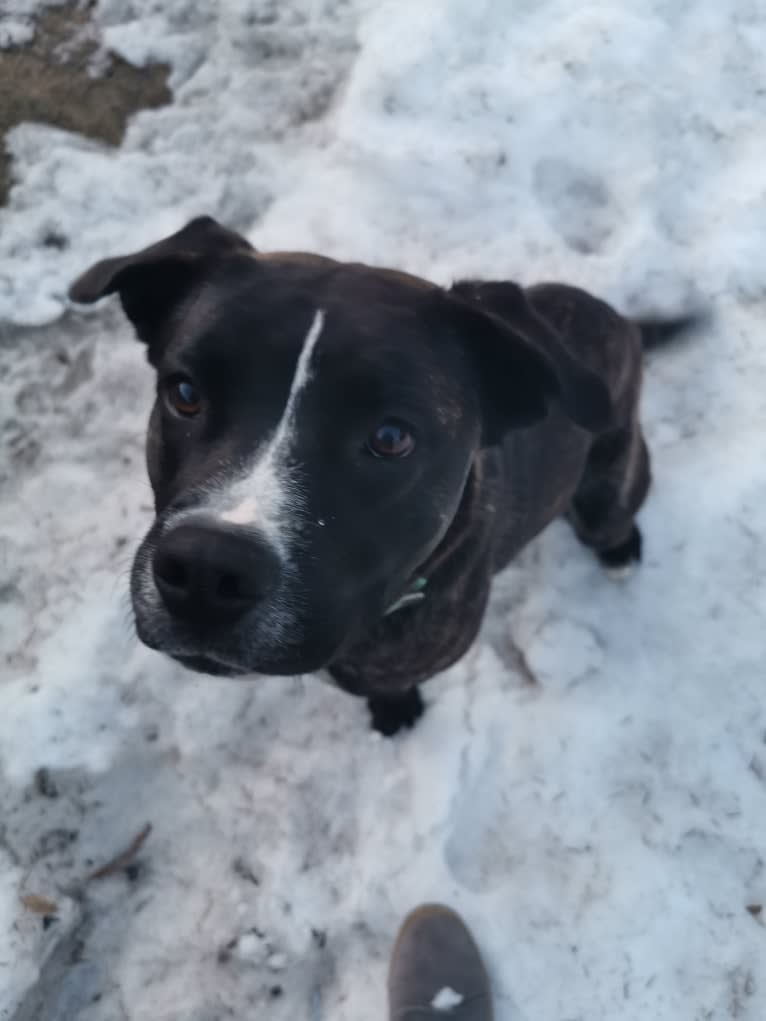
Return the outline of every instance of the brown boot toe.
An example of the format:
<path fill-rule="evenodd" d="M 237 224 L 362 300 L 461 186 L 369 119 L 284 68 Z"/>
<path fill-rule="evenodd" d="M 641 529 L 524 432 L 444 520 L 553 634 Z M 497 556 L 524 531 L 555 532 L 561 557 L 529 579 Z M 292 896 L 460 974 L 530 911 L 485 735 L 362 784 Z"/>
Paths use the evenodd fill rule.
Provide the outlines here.
<path fill-rule="evenodd" d="M 492 1021 L 493 1016 L 489 980 L 475 941 L 459 916 L 449 908 L 439 905 L 424 905 L 412 912 L 402 925 L 392 955 L 388 982 L 390 1021 Z"/>

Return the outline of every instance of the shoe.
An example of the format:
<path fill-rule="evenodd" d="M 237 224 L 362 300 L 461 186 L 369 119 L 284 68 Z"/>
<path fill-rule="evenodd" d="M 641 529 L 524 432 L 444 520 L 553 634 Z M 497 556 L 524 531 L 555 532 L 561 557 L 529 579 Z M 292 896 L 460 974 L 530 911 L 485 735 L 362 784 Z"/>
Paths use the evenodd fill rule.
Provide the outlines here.
<path fill-rule="evenodd" d="M 389 1021 L 492 1021 L 493 1015 L 489 980 L 479 952 L 471 934 L 459 916 L 449 908 L 433 904 L 419 907 L 407 917 L 401 928 L 392 953 L 388 981 Z"/>

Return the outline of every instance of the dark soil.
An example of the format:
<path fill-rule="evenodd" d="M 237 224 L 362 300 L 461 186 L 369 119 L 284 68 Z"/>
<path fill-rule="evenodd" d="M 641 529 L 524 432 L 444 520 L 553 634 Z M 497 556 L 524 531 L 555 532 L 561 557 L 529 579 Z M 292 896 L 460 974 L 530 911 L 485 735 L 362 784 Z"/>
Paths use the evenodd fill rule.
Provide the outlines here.
<path fill-rule="evenodd" d="M 97 30 L 90 20 L 93 4 L 72 1 L 43 11 L 36 19 L 34 38 L 27 44 L 0 51 L 0 206 L 4 204 L 13 183 L 13 170 L 4 140 L 9 129 L 24 121 L 41 122 L 117 146 L 123 138 L 128 118 L 138 110 L 166 105 L 172 98 L 167 82 L 169 67 L 158 64 L 139 69 L 115 54 L 102 54 Z M 95 77 L 93 67 L 99 68 Z"/>

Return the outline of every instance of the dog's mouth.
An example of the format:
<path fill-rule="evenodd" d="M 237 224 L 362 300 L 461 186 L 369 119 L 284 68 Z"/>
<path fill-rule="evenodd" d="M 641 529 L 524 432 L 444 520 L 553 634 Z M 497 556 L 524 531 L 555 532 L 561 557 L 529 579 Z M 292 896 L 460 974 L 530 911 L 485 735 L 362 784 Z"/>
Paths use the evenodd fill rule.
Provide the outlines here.
<path fill-rule="evenodd" d="M 237 679 L 253 679 L 264 676 L 294 676 L 321 671 L 332 659 L 335 649 L 315 642 L 308 646 L 305 642 L 285 647 L 246 643 L 241 648 L 230 640 L 220 649 L 215 641 L 204 642 L 198 635 L 194 638 L 148 627 L 142 620 L 137 629 L 139 638 L 146 646 L 171 658 L 188 670 L 214 677 Z"/>
<path fill-rule="evenodd" d="M 233 650 L 224 655 L 213 648 L 195 643 L 187 645 L 161 641 L 141 639 L 150 647 L 168 656 L 189 670 L 210 676 L 234 679 L 255 679 L 260 676 L 291 676 L 319 671 L 327 664 L 327 657 L 311 649 L 312 655 L 302 648 L 274 650 L 263 650 L 243 649 L 241 655 Z"/>
<path fill-rule="evenodd" d="M 208 655 L 173 655 L 173 657 L 186 668 L 196 672 L 214 676 L 234 678 L 245 676 L 253 672 L 240 667 L 222 661 Z"/>

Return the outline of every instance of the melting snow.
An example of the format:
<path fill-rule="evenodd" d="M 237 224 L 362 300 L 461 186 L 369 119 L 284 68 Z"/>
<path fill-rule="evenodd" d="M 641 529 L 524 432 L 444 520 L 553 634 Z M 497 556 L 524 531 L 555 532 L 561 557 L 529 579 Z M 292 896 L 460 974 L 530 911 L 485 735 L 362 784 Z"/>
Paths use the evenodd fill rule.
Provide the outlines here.
<path fill-rule="evenodd" d="M 435 996 L 431 1004 L 434 1009 L 446 1012 L 450 1011 L 463 1003 L 463 996 L 456 992 L 451 987 L 444 987 Z"/>

